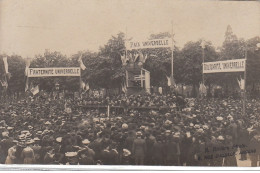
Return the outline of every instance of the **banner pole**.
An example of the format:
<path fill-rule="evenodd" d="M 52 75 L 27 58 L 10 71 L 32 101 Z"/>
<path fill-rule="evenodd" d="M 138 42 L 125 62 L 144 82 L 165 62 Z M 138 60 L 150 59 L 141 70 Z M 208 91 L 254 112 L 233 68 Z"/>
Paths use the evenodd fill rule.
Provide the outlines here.
<path fill-rule="evenodd" d="M 203 70 L 205 58 L 205 49 L 204 51 L 205 47 L 204 42 L 203 40 L 202 49 L 202 85 L 203 85 L 201 89 L 202 95 L 201 94 L 202 100 L 201 104 L 202 102 L 202 112 L 204 117 L 204 91 L 205 93 L 204 88 L 205 90 L 207 89 L 203 87 L 205 87 L 205 79 Z"/>
<path fill-rule="evenodd" d="M 243 105 L 243 115 L 246 116 L 246 76 L 247 72 L 246 74 L 247 67 L 246 69 L 247 61 L 247 46 L 246 44 L 245 55 L 245 64 L 244 79 L 244 90 Z"/>
<path fill-rule="evenodd" d="M 204 77 L 204 73 L 203 73 L 203 65 L 205 60 L 205 50 L 204 50 L 204 47 L 202 47 L 202 61 L 203 61 L 203 64 L 202 64 L 202 82 L 203 82 L 203 90 L 205 85 L 205 77 Z M 204 93 L 203 93 L 203 97 L 204 97 Z M 205 92 L 203 91 L 203 92 Z"/>
<path fill-rule="evenodd" d="M 126 26 L 126 30 L 125 41 L 125 59 L 127 59 L 127 28 Z M 126 69 L 125 74 L 126 72 L 125 76 L 126 74 L 125 78 L 126 82 L 125 80 L 126 87 L 128 87 L 128 73 L 126 68 L 125 71 Z M 127 94 L 127 90 L 125 91 L 126 93 L 124 94 Z"/>
<path fill-rule="evenodd" d="M 125 58 L 127 58 L 127 26 L 126 28 L 125 41 Z"/>
<path fill-rule="evenodd" d="M 173 45 L 174 47 L 173 42 L 173 21 L 171 21 L 171 37 L 172 41 L 171 52 L 171 79 L 172 77 L 171 85 L 173 88 L 173 58 L 174 60 L 173 53 L 173 49 L 174 51 Z"/>

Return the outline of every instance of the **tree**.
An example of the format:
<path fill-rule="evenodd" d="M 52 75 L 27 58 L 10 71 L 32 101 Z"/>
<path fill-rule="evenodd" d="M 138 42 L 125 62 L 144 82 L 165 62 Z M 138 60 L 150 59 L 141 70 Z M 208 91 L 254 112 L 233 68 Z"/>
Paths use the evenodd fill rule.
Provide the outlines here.
<path fill-rule="evenodd" d="M 10 55 L 12 56 L 7 56 L 8 68 L 8 70 L 10 74 L 10 79 L 8 79 L 8 85 L 7 92 L 9 93 L 20 92 L 24 90 L 25 73 L 25 63 L 24 59 L 20 56 L 16 55 Z M 1 69 L 0 72 L 0 76 L 4 76 L 5 74 L 3 59 L 1 59 L 7 55 L 1 55 L 0 61 L 0 65 Z M 1 85 L 1 90 L 3 89 Z"/>
<path fill-rule="evenodd" d="M 236 35 L 234 34 L 230 25 L 228 25 L 227 28 L 225 35 L 225 39 L 222 45 L 222 47 L 220 53 L 220 60 L 243 59 L 244 57 L 245 59 L 245 47 L 246 43 L 244 39 L 238 39 Z M 215 74 L 220 78 L 219 83 L 225 90 L 225 95 L 231 95 L 229 94 L 235 90 L 234 86 L 237 86 L 236 89 L 238 86 L 237 79 L 244 75 L 243 74 L 242 72 L 230 73 L 231 72 L 227 73 Z M 230 89 L 231 87 L 231 91 Z"/>
<path fill-rule="evenodd" d="M 196 97 L 197 93 L 196 88 L 200 87 L 199 86 L 199 83 L 202 82 L 202 64 L 203 60 L 202 55 L 202 51 L 203 51 L 201 46 L 202 40 L 200 40 L 196 42 L 189 42 L 185 44 L 179 56 L 177 56 L 176 63 L 180 64 L 178 65 L 180 66 L 176 66 L 179 78 L 178 81 L 187 85 L 192 85 L 193 87 L 192 96 Z M 218 57 L 214 47 L 212 46 L 211 42 L 206 42 L 205 49 L 204 47 L 205 55 L 205 62 L 210 61 L 215 61 Z M 205 80 L 206 84 L 210 86 L 214 81 L 213 78 L 207 77 L 205 75 Z"/>
<path fill-rule="evenodd" d="M 125 34 L 121 32 L 116 36 L 112 36 L 112 38 L 108 40 L 107 44 L 106 44 L 102 47 L 100 47 L 100 50 L 95 60 L 93 60 L 93 58 L 91 63 L 93 68 L 92 71 L 93 73 L 90 78 L 94 86 L 108 89 L 111 88 L 120 88 L 121 84 L 125 77 L 125 72 L 122 66 L 121 58 L 121 54 L 125 51 Z"/>
<path fill-rule="evenodd" d="M 255 37 L 248 40 L 247 41 L 247 47 L 245 51 L 247 51 L 247 68 L 246 66 L 247 74 L 247 78 L 246 82 L 247 86 L 251 87 L 251 91 L 250 89 L 251 95 L 255 96 L 257 94 L 256 92 L 257 88 L 257 84 L 259 84 L 260 80 L 259 78 L 260 74 L 260 52 L 259 48 L 257 48 L 256 44 L 260 43 L 260 37 Z"/>

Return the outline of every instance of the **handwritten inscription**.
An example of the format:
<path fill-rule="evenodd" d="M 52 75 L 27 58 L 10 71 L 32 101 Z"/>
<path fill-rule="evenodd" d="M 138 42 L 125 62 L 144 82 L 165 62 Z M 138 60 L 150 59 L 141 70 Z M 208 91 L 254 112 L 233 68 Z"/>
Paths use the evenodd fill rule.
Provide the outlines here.
<path fill-rule="evenodd" d="M 208 160 L 220 158 L 230 157 L 243 154 L 249 154 L 256 153 L 256 149 L 254 149 L 248 148 L 248 146 L 244 144 L 236 144 L 232 146 L 226 146 L 210 147 L 206 147 L 205 149 L 205 153 L 202 155 L 198 156 L 198 160 Z M 237 152 L 238 147 L 240 150 L 240 152 Z"/>

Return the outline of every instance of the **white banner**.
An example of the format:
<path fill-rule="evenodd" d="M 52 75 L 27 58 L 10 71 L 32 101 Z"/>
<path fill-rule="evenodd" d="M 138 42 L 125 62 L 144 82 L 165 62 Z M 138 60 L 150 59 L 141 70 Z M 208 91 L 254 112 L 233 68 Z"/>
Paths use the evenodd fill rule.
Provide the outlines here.
<path fill-rule="evenodd" d="M 235 60 L 219 61 L 213 62 L 209 62 L 203 63 L 203 73 L 210 73 L 227 72 L 238 72 L 245 71 L 246 60 L 244 59 L 233 59 Z"/>
<path fill-rule="evenodd" d="M 172 46 L 172 40 L 170 39 L 154 39 L 154 40 L 138 41 L 128 41 L 126 44 L 127 51 L 128 50 L 137 49 L 154 48 L 173 47 Z"/>
<path fill-rule="evenodd" d="M 81 74 L 80 68 L 76 67 L 58 67 L 56 68 L 28 68 L 28 77 L 45 77 L 62 76 L 80 76 Z"/>

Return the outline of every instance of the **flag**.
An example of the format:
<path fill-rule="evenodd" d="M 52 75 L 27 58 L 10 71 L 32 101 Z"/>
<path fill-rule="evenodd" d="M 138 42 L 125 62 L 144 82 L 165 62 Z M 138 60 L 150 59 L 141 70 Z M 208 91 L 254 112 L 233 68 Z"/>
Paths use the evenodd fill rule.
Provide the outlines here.
<path fill-rule="evenodd" d="M 140 54 L 136 53 L 134 55 L 134 62 L 136 62 L 138 57 L 140 56 L 138 55 Z"/>
<path fill-rule="evenodd" d="M 85 89 L 87 92 L 90 88 L 88 83 L 86 84 L 85 85 Z"/>
<path fill-rule="evenodd" d="M 148 55 L 147 57 L 147 53 L 144 57 L 144 59 L 143 63 L 145 63 L 147 59 Z"/>
<path fill-rule="evenodd" d="M 3 59 L 6 75 L 8 72 L 8 66 L 7 57 L 4 57 Z"/>
<path fill-rule="evenodd" d="M 86 85 L 82 80 L 81 83 L 81 89 L 85 89 Z"/>
<path fill-rule="evenodd" d="M 140 50 L 139 55 L 139 61 L 144 63 L 144 57 L 142 52 Z"/>
<path fill-rule="evenodd" d="M 129 54 L 129 58 L 126 60 L 129 60 L 130 63 L 133 63 L 135 59 L 135 55 L 134 55 L 130 53 Z"/>
<path fill-rule="evenodd" d="M 237 79 L 239 86 L 241 90 L 244 90 L 245 86 L 245 80 L 241 78 L 239 79 L 241 80 Z"/>
<path fill-rule="evenodd" d="M 169 76 L 166 76 L 168 81 L 167 84 L 168 82 L 168 86 L 172 86 L 176 87 L 175 81 L 174 80 L 172 76 L 168 77 Z"/>
<path fill-rule="evenodd" d="M 27 77 L 26 79 L 25 92 L 29 89 L 29 81 Z"/>
<path fill-rule="evenodd" d="M 28 75 L 28 71 L 30 64 L 30 59 L 28 57 L 26 60 L 25 74 L 26 77 Z"/>
<path fill-rule="evenodd" d="M 171 81 L 170 77 L 166 76 L 167 78 L 168 83 L 167 81 L 169 87 L 170 85 L 171 87 Z"/>
<path fill-rule="evenodd" d="M 200 83 L 199 90 L 199 92 L 203 95 L 205 95 L 207 91 L 206 88 L 206 86 L 204 84 Z"/>
<path fill-rule="evenodd" d="M 6 87 L 7 89 L 8 85 L 7 81 L 4 80 L 3 82 L 1 79 L 1 83 L 2 87 Z"/>
<path fill-rule="evenodd" d="M 127 92 L 127 88 L 125 82 L 123 82 L 123 84 L 121 86 L 123 92 L 126 93 Z"/>
<path fill-rule="evenodd" d="M 33 95 L 37 95 L 35 94 L 39 93 L 39 85 L 35 86 L 37 87 L 33 87 L 31 88 L 31 92 Z"/>
<path fill-rule="evenodd" d="M 124 67 L 126 64 L 127 59 L 124 53 L 122 56 L 121 54 L 121 58 L 122 64 Z"/>
<path fill-rule="evenodd" d="M 126 57 L 126 61 L 132 61 L 133 57 L 132 53 L 128 53 L 128 56 Z"/>
<path fill-rule="evenodd" d="M 147 57 L 147 53 L 145 56 L 142 52 L 139 52 L 139 61 L 143 63 L 145 63 L 146 60 L 148 56 Z"/>
<path fill-rule="evenodd" d="M 82 59 L 82 53 L 81 55 L 78 60 L 78 61 L 80 64 L 80 68 L 83 70 L 87 69 L 86 68 L 86 67 L 83 62 Z"/>

